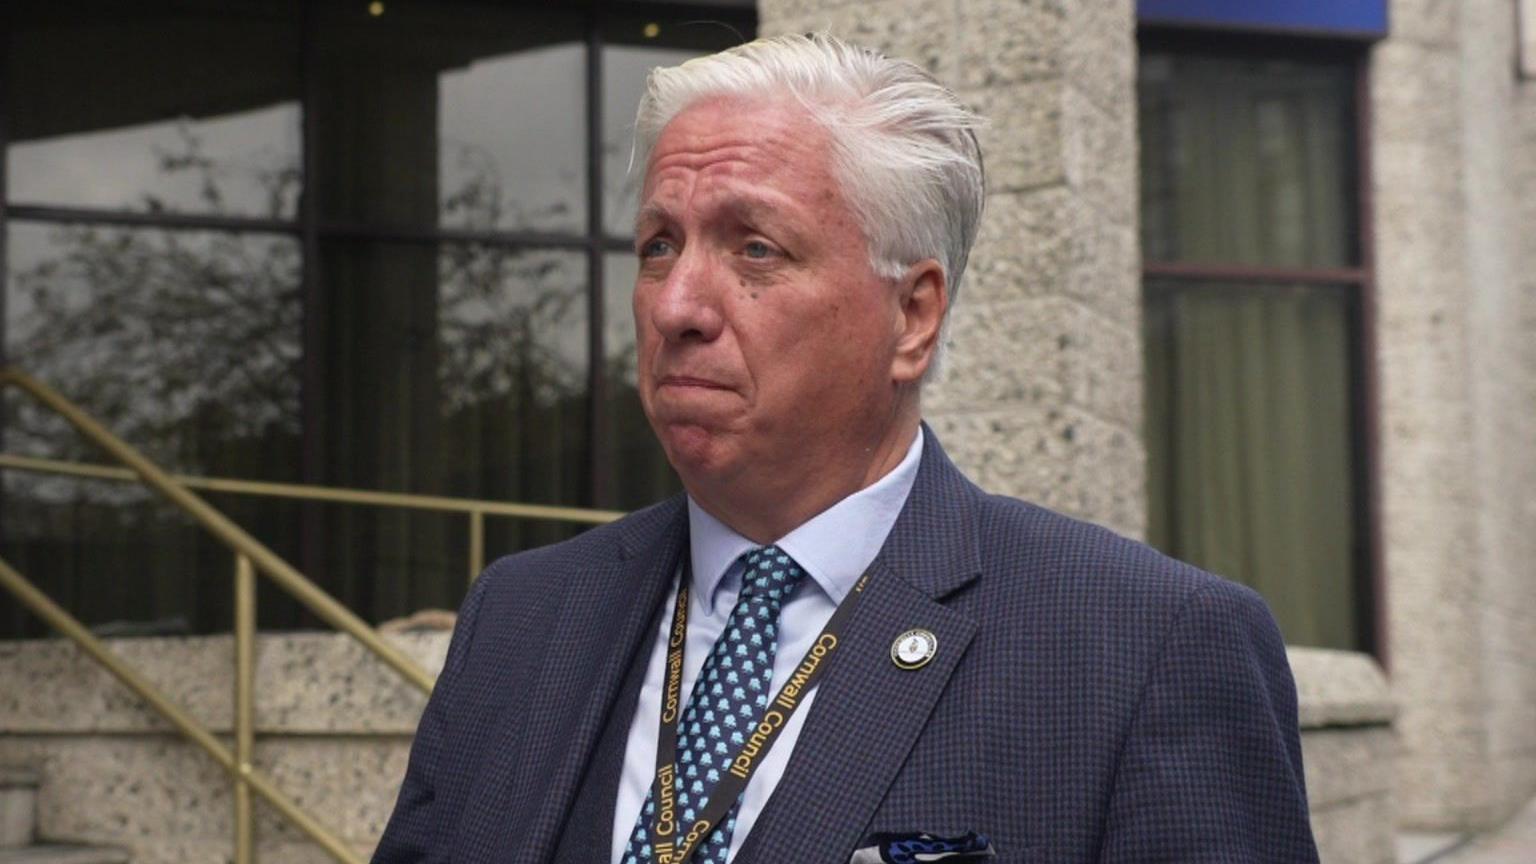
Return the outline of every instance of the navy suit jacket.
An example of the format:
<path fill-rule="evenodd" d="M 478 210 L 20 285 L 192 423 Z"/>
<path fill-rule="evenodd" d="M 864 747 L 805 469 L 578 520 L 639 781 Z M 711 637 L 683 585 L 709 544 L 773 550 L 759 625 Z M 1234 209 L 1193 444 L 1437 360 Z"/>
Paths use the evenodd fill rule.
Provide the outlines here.
<path fill-rule="evenodd" d="M 739 864 L 843 864 L 866 834 L 879 831 L 987 834 L 1006 862 L 1315 862 L 1305 795 L 1294 686 L 1277 626 L 1257 594 L 1105 530 L 1017 500 L 986 494 L 962 477 L 929 431 L 913 491 L 875 563 L 873 577 L 822 682 L 783 777 L 735 860 Z M 660 610 L 688 541 L 685 500 L 677 497 L 566 542 L 498 560 L 476 581 L 462 607 L 443 672 L 421 720 L 397 805 L 374 858 L 375 864 L 541 862 L 551 859 L 594 748 L 636 655 L 648 656 Z M 939 648 L 930 665 L 908 672 L 890 660 L 892 640 L 914 626 L 936 633 Z"/>

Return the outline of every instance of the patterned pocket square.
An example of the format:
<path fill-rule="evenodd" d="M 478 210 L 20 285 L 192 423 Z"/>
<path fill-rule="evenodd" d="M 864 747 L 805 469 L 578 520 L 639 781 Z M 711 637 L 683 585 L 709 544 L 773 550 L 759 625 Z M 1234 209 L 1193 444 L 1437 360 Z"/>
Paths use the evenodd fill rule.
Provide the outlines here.
<path fill-rule="evenodd" d="M 849 864 L 924 864 L 928 862 L 942 862 L 946 864 L 974 864 L 994 859 L 996 854 L 988 838 L 973 831 L 958 837 L 941 837 L 926 833 L 878 833 L 869 835 L 849 859 Z"/>

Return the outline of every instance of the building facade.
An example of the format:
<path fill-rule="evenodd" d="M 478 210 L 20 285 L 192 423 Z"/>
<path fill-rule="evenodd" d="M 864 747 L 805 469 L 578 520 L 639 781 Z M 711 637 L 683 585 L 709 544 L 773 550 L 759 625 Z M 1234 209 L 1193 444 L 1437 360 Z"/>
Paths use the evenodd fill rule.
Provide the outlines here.
<path fill-rule="evenodd" d="M 1341 809 L 1342 836 L 1369 818 L 1424 829 L 1475 830 L 1497 825 L 1536 791 L 1536 345 L 1536 3 L 1525 0 L 1365 0 L 1231 4 L 1193 0 L 770 0 L 747 3 L 492 4 L 296 1 L 285 3 L 10 4 L 1 92 L 4 359 L 52 383 L 166 466 L 186 473 L 624 509 L 677 489 L 638 412 L 630 362 L 628 122 L 646 70 L 763 34 L 825 30 L 925 65 L 984 115 L 989 205 L 952 323 L 947 367 L 925 394 L 925 414 L 955 460 L 981 485 L 1104 524 L 1261 591 L 1293 646 L 1303 701 L 1327 692 L 1312 740 L 1391 718 L 1392 709 L 1351 713 L 1351 701 L 1396 703 L 1391 735 L 1307 752 L 1339 765 L 1361 759 L 1394 767 L 1368 809 Z M 227 554 L 145 496 L 120 485 L 3 471 L 0 552 L 100 632 L 197 641 L 229 629 Z M 459 602 L 468 550 L 462 530 L 438 517 L 224 497 L 214 501 L 371 622 Z M 5 403 L 5 451 L 59 459 L 96 459 L 63 426 L 19 400 Z M 31 683 L 48 677 L 26 667 L 42 625 L 0 597 L 0 674 Z M 26 755 L 63 704 L 0 700 L 0 730 Z M 504 521 L 486 527 L 492 554 L 552 541 L 576 528 Z M 267 591 L 260 620 L 271 631 L 303 630 L 315 621 Z M 400 749 L 412 703 L 386 703 L 378 728 Z M 152 729 L 106 711 L 110 730 Z M 354 835 L 364 839 L 378 818 L 358 815 Z M 1387 860 L 1371 848 L 1335 860 Z M 1391 699 L 1370 690 L 1384 668 Z"/>

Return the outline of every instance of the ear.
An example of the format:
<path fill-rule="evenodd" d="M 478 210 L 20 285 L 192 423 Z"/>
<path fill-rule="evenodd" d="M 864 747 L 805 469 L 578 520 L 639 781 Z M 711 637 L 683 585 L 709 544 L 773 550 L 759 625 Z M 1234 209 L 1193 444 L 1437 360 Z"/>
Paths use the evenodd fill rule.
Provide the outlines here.
<path fill-rule="evenodd" d="M 931 364 L 937 350 L 940 331 L 948 305 L 948 286 L 943 267 L 934 259 L 925 259 L 910 266 L 897 284 L 898 309 L 895 354 L 892 364 L 892 380 L 899 384 L 919 382 Z"/>

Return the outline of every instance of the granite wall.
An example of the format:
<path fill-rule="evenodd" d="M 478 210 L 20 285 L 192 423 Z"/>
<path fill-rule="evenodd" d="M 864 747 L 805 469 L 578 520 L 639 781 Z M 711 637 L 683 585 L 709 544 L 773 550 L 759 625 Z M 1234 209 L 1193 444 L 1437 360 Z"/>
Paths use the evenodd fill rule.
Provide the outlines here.
<path fill-rule="evenodd" d="M 136 864 L 194 864 L 230 860 L 233 834 L 232 784 L 214 761 L 180 737 L 88 658 L 61 639 L 0 643 L 0 765 L 27 765 L 41 777 L 37 807 L 39 837 L 49 842 L 89 843 L 129 849 Z M 262 634 L 257 643 L 257 769 L 268 772 L 282 790 L 365 855 L 375 846 L 393 807 L 424 698 L 343 636 L 332 634 Z M 1359 654 L 1293 648 L 1289 658 L 1297 675 L 1306 776 L 1316 836 L 1327 864 L 1388 864 L 1392 859 L 1392 761 L 1397 746 L 1390 725 L 1394 710 L 1385 680 L 1373 662 Z M 228 742 L 233 689 L 232 640 L 226 637 L 110 639 L 108 645 Z M 329 862 L 324 854 L 263 805 L 257 804 L 258 860 L 299 864 Z M 434 674 L 441 669 L 448 633 L 385 637 Z"/>
<path fill-rule="evenodd" d="M 0 764 L 33 766 L 40 776 L 36 831 L 47 842 L 104 845 L 130 849 L 135 864 L 189 864 L 230 860 L 233 847 L 233 794 L 229 776 L 209 757 L 181 737 L 118 682 L 65 640 L 0 642 Z M 257 643 L 256 767 L 321 823 L 363 853 L 372 851 L 393 807 L 424 697 L 348 638 L 332 634 L 262 634 Z M 149 680 L 232 747 L 233 641 L 227 637 L 109 639 L 110 648 L 139 669 Z M 261 802 L 255 804 L 258 860 L 302 864 L 332 860 Z M 385 636 L 434 675 L 441 669 L 448 633 Z"/>
<path fill-rule="evenodd" d="M 1288 655 L 1297 682 L 1304 765 L 1313 832 L 1323 864 L 1392 864 L 1396 859 L 1395 836 L 1394 767 L 1399 745 L 1391 724 L 1396 713 L 1388 683 L 1379 666 L 1370 658 L 1359 653 L 1292 647 Z"/>
<path fill-rule="evenodd" d="M 988 208 L 952 318 L 946 369 L 925 391 L 925 414 L 960 467 L 985 488 L 1028 499 L 1141 537 L 1146 523 L 1136 170 L 1134 9 L 1128 0 L 760 0 L 761 34 L 823 30 L 919 63 L 992 121 L 981 137 L 988 174 Z"/>
<path fill-rule="evenodd" d="M 1402 710 L 1399 725 L 1404 745 L 1399 798 L 1404 824 L 1424 829 L 1475 829 L 1497 823 L 1536 790 L 1536 605 L 1536 446 L 1536 372 L 1531 195 L 1536 195 L 1531 138 L 1536 89 L 1515 77 L 1514 4 L 1508 0 L 1393 0 L 1391 37 L 1376 47 L 1371 62 L 1376 246 L 1381 508 L 1391 675 Z"/>

